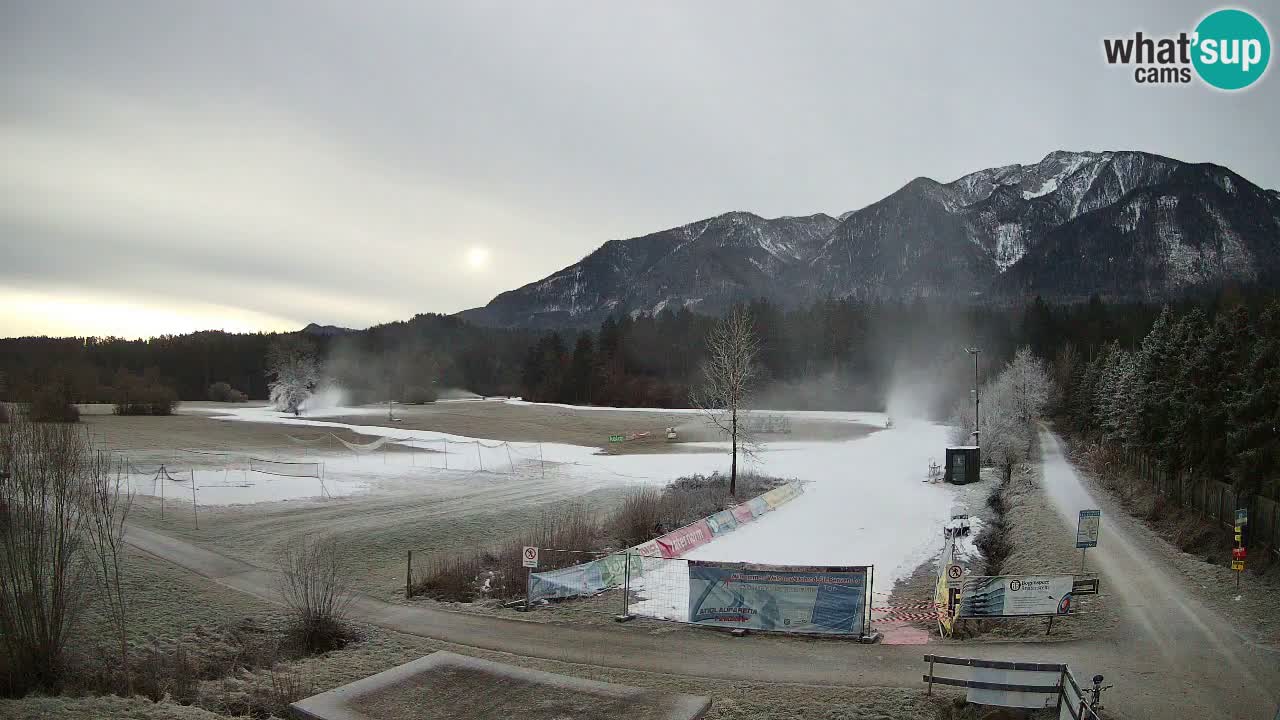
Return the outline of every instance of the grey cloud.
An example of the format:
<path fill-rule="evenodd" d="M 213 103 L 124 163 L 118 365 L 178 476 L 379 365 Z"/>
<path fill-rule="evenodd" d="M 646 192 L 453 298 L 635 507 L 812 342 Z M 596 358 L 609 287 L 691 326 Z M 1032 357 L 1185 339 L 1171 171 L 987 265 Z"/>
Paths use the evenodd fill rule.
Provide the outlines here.
<path fill-rule="evenodd" d="M 768 215 L 843 212 L 875 201 L 918 174 L 948 180 L 981 167 L 1037 160 L 1051 150 L 1133 148 L 1224 164 L 1268 188 L 1280 186 L 1280 154 L 1271 138 L 1280 107 L 1275 76 L 1248 93 L 1229 95 L 1198 88 L 1142 88 L 1102 61 L 1101 38 L 1141 30 L 1162 33 L 1185 29 L 1210 8 L 1193 3 L 968 4 L 708 2 L 604 3 L 172 3 L 9 3 L 0 14 L 0 148 L 18 152 L 0 167 L 0 287 L 87 287 L 128 296 L 134 282 L 91 270 L 147 267 L 202 301 L 218 301 L 293 320 L 370 324 L 419 312 L 459 310 L 572 263 L 607 239 L 637 235 L 736 208 Z M 487 273 L 466 273 L 458 262 L 469 245 L 489 246 L 496 261 Z"/>

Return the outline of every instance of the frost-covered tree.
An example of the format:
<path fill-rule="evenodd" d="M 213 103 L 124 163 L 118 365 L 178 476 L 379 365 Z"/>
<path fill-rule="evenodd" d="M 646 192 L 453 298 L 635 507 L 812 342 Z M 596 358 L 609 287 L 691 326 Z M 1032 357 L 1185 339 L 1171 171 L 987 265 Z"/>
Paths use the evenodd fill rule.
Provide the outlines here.
<path fill-rule="evenodd" d="M 1027 347 L 1022 347 L 995 378 L 982 387 L 980 414 L 982 433 L 982 456 L 984 463 L 1000 468 L 1006 480 L 1011 477 L 1013 469 L 1027 460 L 1033 446 L 1037 423 L 1043 416 L 1054 387 L 1048 365 Z M 966 442 L 973 434 L 973 405 L 966 401 L 957 403 L 952 418 L 954 442 Z"/>
<path fill-rule="evenodd" d="M 1020 348 L 1001 374 L 1001 379 L 1007 379 L 1012 405 L 1017 421 L 1028 426 L 1043 416 L 1053 390 L 1053 383 L 1047 363 L 1041 358 L 1034 354 L 1028 345 Z"/>
<path fill-rule="evenodd" d="M 736 496 L 736 481 L 739 452 L 750 453 L 754 444 L 745 424 L 749 398 L 760 376 L 760 368 L 757 361 L 759 345 L 751 314 L 745 307 L 736 306 L 712 328 L 707 337 L 707 357 L 703 364 L 703 383 L 691 393 L 692 404 L 701 410 L 711 425 L 730 440 L 731 464 L 729 493 Z"/>
<path fill-rule="evenodd" d="M 1014 468 L 1026 461 L 1030 454 L 1035 430 L 1031 422 L 1023 420 L 1015 379 L 1012 374 L 1006 371 L 986 387 L 984 394 L 982 454 L 984 461 L 1000 469 L 1006 482 L 1011 478 Z"/>
<path fill-rule="evenodd" d="M 319 382 L 320 370 L 314 343 L 302 335 L 285 335 L 275 340 L 268 349 L 267 364 L 271 405 L 278 410 L 298 415 L 302 404 L 314 391 Z"/>

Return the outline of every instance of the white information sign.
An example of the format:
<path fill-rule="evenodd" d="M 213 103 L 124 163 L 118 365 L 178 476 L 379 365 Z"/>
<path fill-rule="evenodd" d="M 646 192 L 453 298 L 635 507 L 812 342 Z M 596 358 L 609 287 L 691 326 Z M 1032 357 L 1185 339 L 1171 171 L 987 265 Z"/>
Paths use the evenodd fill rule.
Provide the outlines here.
<path fill-rule="evenodd" d="M 1096 509 L 1081 510 L 1079 515 L 1076 545 L 1077 549 L 1097 547 L 1100 527 L 1101 511 Z"/>

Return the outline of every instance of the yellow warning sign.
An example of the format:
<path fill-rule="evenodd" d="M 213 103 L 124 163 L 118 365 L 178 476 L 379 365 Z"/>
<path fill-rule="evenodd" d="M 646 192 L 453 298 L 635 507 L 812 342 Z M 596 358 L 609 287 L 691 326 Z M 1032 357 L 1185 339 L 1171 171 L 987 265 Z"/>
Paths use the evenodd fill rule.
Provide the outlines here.
<path fill-rule="evenodd" d="M 1245 563 L 1241 560 L 1233 560 L 1231 564 L 1231 569 L 1234 571 L 1243 571 Z"/>

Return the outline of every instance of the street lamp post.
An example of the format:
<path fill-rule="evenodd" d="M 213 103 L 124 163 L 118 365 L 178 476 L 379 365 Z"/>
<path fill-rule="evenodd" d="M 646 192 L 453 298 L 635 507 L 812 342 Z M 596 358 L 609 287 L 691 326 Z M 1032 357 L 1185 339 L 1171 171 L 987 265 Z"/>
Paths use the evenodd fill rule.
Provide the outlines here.
<path fill-rule="evenodd" d="M 974 384 L 975 424 L 973 433 L 974 437 L 975 446 L 980 447 L 979 407 L 980 403 L 979 392 L 979 373 L 978 368 L 979 354 L 982 350 L 976 346 L 971 348 L 965 348 L 965 351 L 973 357 L 974 361 Z"/>

